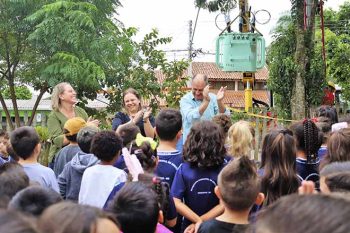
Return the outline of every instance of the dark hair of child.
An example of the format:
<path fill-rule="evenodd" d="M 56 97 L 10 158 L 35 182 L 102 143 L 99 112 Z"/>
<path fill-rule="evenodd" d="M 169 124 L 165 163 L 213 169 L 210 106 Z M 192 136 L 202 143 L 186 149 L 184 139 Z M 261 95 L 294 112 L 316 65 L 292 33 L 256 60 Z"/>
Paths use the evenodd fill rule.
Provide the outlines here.
<path fill-rule="evenodd" d="M 77 142 L 77 134 L 73 134 L 75 135 L 65 135 L 66 139 L 71 142 Z M 63 129 L 63 134 L 65 134 L 69 133 L 69 131 L 65 129 Z"/>
<path fill-rule="evenodd" d="M 218 114 L 213 117 L 212 121 L 220 126 L 224 132 L 224 135 L 227 135 L 228 132 L 230 127 L 232 126 L 232 122 L 230 116 L 229 116 L 225 114 Z"/>
<path fill-rule="evenodd" d="M 137 232 L 150 233 L 154 233 L 157 225 L 160 207 L 158 202 L 156 193 L 151 189 L 144 184 L 140 182 L 132 182 L 126 184 L 118 193 L 114 200 L 110 203 L 109 210 L 115 214 L 117 219 L 121 226 L 121 230 L 125 233 L 133 233 Z"/>
<path fill-rule="evenodd" d="M 6 208 L 8 203 L 15 194 L 19 191 L 29 186 L 29 179 L 25 172 L 24 171 L 22 166 L 16 163 L 15 163 L 9 162 L 11 163 L 6 163 L 1 166 L 0 167 L 0 207 Z"/>
<path fill-rule="evenodd" d="M 77 135 L 77 142 L 79 146 L 80 149 L 85 153 L 90 153 L 91 143 L 93 138 L 95 134 L 99 132 L 99 130 L 97 127 L 91 126 L 87 126 L 81 129 L 80 130 Z"/>
<path fill-rule="evenodd" d="M 182 128 L 182 117 L 180 111 L 175 109 L 167 108 L 169 109 L 164 109 L 160 111 L 156 118 L 155 123 L 156 131 L 158 136 L 161 140 L 168 141 L 173 141 L 177 134 Z"/>
<path fill-rule="evenodd" d="M 317 122 L 315 123 L 319 130 L 321 135 L 322 140 L 322 144 L 326 143 L 328 139 L 329 135 L 329 134 L 331 131 L 331 122 L 329 118 L 325 117 L 318 117 L 317 120 Z"/>
<path fill-rule="evenodd" d="M 132 141 L 131 154 L 135 154 L 138 159 L 140 162 L 142 167 L 146 172 L 153 173 L 156 168 L 157 164 L 158 157 L 157 154 L 157 149 L 153 150 L 149 142 L 145 141 L 139 146 L 137 146 L 135 140 L 133 143 Z"/>
<path fill-rule="evenodd" d="M 138 179 L 138 180 L 155 191 L 157 195 L 157 199 L 159 203 L 160 208 L 163 212 L 164 219 L 167 219 L 167 211 L 169 206 L 169 202 L 168 200 L 170 193 L 170 189 L 168 183 L 164 182 L 161 182 L 160 178 L 148 173 L 143 173 L 145 174 L 139 174 Z"/>
<path fill-rule="evenodd" d="M 344 128 L 332 133 L 327 143 L 327 151 L 326 155 L 322 164 L 322 167 L 327 164 L 329 163 L 336 162 L 341 162 L 350 161 L 350 128 Z"/>
<path fill-rule="evenodd" d="M 268 205 L 275 201 L 282 196 L 297 192 L 299 185 L 299 180 L 296 169 L 296 147 L 292 132 L 287 129 L 282 129 L 280 130 L 273 130 L 266 135 L 263 141 L 261 158 L 262 158 L 261 168 L 263 168 L 264 172 L 261 183 L 261 190 L 265 195 L 264 205 Z"/>
<path fill-rule="evenodd" d="M 13 197 L 8 206 L 8 209 L 16 210 L 25 214 L 31 215 L 36 217 L 40 216 L 45 209 L 50 206 L 63 200 L 59 193 L 51 189 L 44 188 L 40 186 L 30 186 L 20 191 Z"/>
<path fill-rule="evenodd" d="M 192 127 L 183 148 L 183 157 L 184 161 L 189 162 L 191 166 L 207 168 L 210 167 L 216 167 L 222 165 L 224 161 L 224 157 L 226 154 L 225 144 L 225 140 L 222 129 L 216 123 L 209 121 L 200 121 L 192 126 Z"/>
<path fill-rule="evenodd" d="M 338 116 L 337 112 L 335 108 L 327 105 L 324 105 L 317 108 L 316 112 L 316 116 L 319 117 L 326 117 L 330 119 L 331 121 L 331 125 L 337 123 L 338 123 Z"/>
<path fill-rule="evenodd" d="M 9 134 L 7 133 L 8 132 L 2 129 L 0 129 L 0 137 L 4 137 L 5 139 L 9 139 Z"/>
<path fill-rule="evenodd" d="M 123 147 L 127 147 L 136 137 L 139 132 L 140 134 L 140 130 L 138 126 L 134 124 L 124 124 L 118 128 L 118 135 L 122 138 L 123 142 Z"/>
<path fill-rule="evenodd" d="M 260 191 L 260 181 L 257 174 L 257 170 L 254 162 L 250 160 L 247 156 L 242 156 L 232 161 L 227 165 L 223 168 L 218 177 L 218 184 L 222 200 L 227 208 L 231 210 L 238 211 L 242 211 L 250 209 L 253 205 Z"/>
<path fill-rule="evenodd" d="M 38 227 L 42 232 L 59 233 L 87 233 L 96 232 L 97 224 L 98 219 L 109 219 L 119 227 L 117 221 L 112 214 L 105 212 L 98 208 L 90 206 L 84 205 L 80 205 L 75 203 L 69 202 L 61 202 L 51 206 L 47 208 L 39 218 L 38 223 Z"/>
<path fill-rule="evenodd" d="M 322 139 L 319 133 L 319 130 L 315 124 L 311 119 L 305 119 L 304 121 L 295 123 L 290 127 L 296 140 L 296 145 L 298 150 L 305 152 L 306 157 L 308 163 L 312 163 L 316 161 L 318 157 L 318 151 L 322 143 Z"/>
<path fill-rule="evenodd" d="M 9 143 L 6 147 L 8 155 L 12 157 L 11 158 L 17 162 L 18 162 L 20 158 L 19 157 L 15 152 L 12 147 L 11 143 Z"/>
<path fill-rule="evenodd" d="M 91 144 L 91 148 L 90 152 L 96 156 L 96 157 L 102 161 L 110 162 L 114 159 L 119 155 L 122 148 L 122 139 L 113 131 L 102 131 L 97 133 L 96 133 L 92 140 Z"/>
<path fill-rule="evenodd" d="M 260 212 L 258 216 L 255 228 L 255 233 L 278 233 L 285 232 L 302 233 L 306 232 L 311 233 L 328 233 L 333 232 L 344 233 L 349 232 L 350 226 L 350 222 L 348 218 L 350 211 L 350 203 L 348 199 L 333 195 L 303 195 L 293 194 L 281 198 L 263 211 Z M 288 215 L 283 215 L 287 209 Z"/>
<path fill-rule="evenodd" d="M 326 165 L 320 172 L 320 176 L 325 178 L 325 183 L 330 191 L 333 192 L 350 192 L 350 161 L 346 162 L 334 162 Z"/>
<path fill-rule="evenodd" d="M 7 233 L 39 233 L 39 231 L 34 220 L 25 216 L 18 212 L 10 210 L 2 209 L 0 209 L 0 232 Z"/>
<path fill-rule="evenodd" d="M 24 160 L 25 160 L 31 156 L 33 152 L 35 147 L 39 144 L 40 140 L 38 135 L 34 128 L 32 127 L 27 126 L 23 126 L 14 130 L 11 134 L 10 137 L 11 144 L 13 149 L 16 154 L 17 155 Z"/>

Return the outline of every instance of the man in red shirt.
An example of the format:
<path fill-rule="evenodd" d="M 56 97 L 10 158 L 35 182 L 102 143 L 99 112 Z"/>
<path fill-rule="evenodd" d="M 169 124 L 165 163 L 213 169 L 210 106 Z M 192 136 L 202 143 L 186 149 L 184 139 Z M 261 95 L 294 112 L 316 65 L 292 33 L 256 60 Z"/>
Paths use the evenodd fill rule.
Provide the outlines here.
<path fill-rule="evenodd" d="M 333 82 L 329 81 L 328 84 L 328 86 L 324 89 L 324 93 L 325 93 L 323 98 L 322 105 L 328 105 L 333 106 L 335 101 L 335 86 Z"/>

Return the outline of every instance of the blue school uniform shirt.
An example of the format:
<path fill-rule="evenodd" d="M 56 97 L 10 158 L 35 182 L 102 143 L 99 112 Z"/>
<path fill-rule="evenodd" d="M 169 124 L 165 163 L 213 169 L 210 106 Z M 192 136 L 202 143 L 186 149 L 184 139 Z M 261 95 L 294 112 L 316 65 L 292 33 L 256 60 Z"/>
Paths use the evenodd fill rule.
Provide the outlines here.
<path fill-rule="evenodd" d="M 17 162 L 10 156 L 6 157 L 1 154 L 0 155 L 0 166 L 6 163 L 13 162 Z"/>
<path fill-rule="evenodd" d="M 327 146 L 321 146 L 319 150 L 318 151 L 318 156 L 321 162 L 323 160 L 326 155 L 326 154 L 328 150 L 327 151 Z"/>
<path fill-rule="evenodd" d="M 166 211 L 166 216 L 167 220 L 171 220 L 177 217 L 176 207 L 175 206 L 172 195 L 170 194 L 169 193 L 168 200 L 168 207 Z M 122 182 L 120 183 L 114 187 L 107 199 L 103 207 L 104 210 L 108 210 L 110 203 L 114 199 L 118 192 L 122 189 L 125 184 L 125 182 Z"/>
<path fill-rule="evenodd" d="M 316 185 L 316 187 L 319 187 L 319 167 L 320 161 L 318 157 L 315 162 L 311 163 L 307 163 L 307 160 L 302 158 L 296 158 L 296 167 L 298 176 L 301 181 L 305 180 L 308 181 L 313 181 Z"/>
<path fill-rule="evenodd" d="M 218 175 L 222 169 L 226 164 L 216 167 L 210 168 L 200 168 L 192 166 L 188 163 L 184 162 L 177 171 L 171 188 L 171 192 L 174 197 L 184 201 L 187 206 L 198 215 L 200 216 L 204 214 L 210 210 L 218 204 L 219 204 L 219 200 L 214 193 L 214 189 L 217 184 Z M 190 220 L 184 219 L 182 227 L 183 231 L 187 226 L 191 224 Z"/>
<path fill-rule="evenodd" d="M 112 165 L 115 167 L 119 169 L 123 170 L 127 173 L 129 173 L 127 167 L 125 163 L 124 156 L 121 154 L 118 158 L 116 162 Z"/>
<path fill-rule="evenodd" d="M 157 156 L 158 154 L 159 160 L 158 165 L 156 171 L 157 176 L 164 182 L 166 182 L 170 185 L 168 186 L 171 187 L 176 172 L 182 163 L 183 161 L 182 156 L 182 152 L 181 152 L 177 150 L 171 152 L 161 151 L 157 151 Z"/>

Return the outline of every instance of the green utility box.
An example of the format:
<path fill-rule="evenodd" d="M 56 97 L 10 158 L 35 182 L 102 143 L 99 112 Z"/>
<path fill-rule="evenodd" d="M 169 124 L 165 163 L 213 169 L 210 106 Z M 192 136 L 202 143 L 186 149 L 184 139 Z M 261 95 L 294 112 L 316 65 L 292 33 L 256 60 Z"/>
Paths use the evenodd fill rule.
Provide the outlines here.
<path fill-rule="evenodd" d="M 218 37 L 216 43 L 216 63 L 219 68 L 224 71 L 247 72 L 256 72 L 256 70 L 264 67 L 265 63 L 265 41 L 263 37 L 259 34 L 255 33 L 224 33 Z"/>

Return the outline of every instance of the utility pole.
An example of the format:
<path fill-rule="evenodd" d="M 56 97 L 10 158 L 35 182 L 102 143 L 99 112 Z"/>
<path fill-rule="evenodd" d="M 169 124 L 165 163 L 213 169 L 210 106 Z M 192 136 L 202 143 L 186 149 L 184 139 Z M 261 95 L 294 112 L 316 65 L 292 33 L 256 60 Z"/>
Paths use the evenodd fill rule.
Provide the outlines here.
<path fill-rule="evenodd" d="M 186 74 L 190 77 L 192 77 L 192 59 L 193 43 L 192 38 L 193 40 L 192 32 L 193 34 L 192 29 L 192 20 L 189 20 L 189 38 L 188 53 L 189 65 L 188 70 L 188 74 Z M 186 84 L 189 85 L 189 84 L 190 83 Z"/>
<path fill-rule="evenodd" d="M 191 63 L 192 59 L 192 53 L 193 49 L 192 44 L 193 46 L 192 37 L 192 20 L 189 20 L 189 38 L 188 53 L 188 58 Z"/>
<path fill-rule="evenodd" d="M 243 33 L 247 33 L 251 31 L 250 22 L 250 11 L 249 7 L 248 0 L 240 0 L 239 2 L 240 16 L 239 31 Z M 245 94 L 245 111 L 247 112 L 252 109 L 253 106 L 252 101 L 252 90 L 255 77 L 255 73 L 249 72 L 244 72 L 243 75 L 243 80 L 242 80 L 245 85 L 244 96 Z"/>

